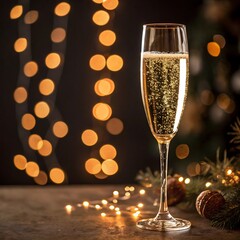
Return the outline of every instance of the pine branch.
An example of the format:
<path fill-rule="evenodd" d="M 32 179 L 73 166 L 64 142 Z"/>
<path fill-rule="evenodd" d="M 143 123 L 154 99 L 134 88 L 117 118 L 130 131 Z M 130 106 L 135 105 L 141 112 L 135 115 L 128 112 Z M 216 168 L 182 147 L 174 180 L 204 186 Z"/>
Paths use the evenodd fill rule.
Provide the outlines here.
<path fill-rule="evenodd" d="M 240 119 L 238 118 L 237 118 L 235 123 L 232 125 L 231 126 L 233 130 L 233 132 L 230 132 L 229 135 L 233 135 L 234 136 L 232 140 L 231 139 L 231 143 L 240 144 Z"/>
<path fill-rule="evenodd" d="M 213 227 L 217 227 L 223 229 L 240 229 L 240 188 L 239 186 L 230 191 L 225 195 L 226 203 L 224 207 L 217 215 L 213 216 L 211 223 Z"/>

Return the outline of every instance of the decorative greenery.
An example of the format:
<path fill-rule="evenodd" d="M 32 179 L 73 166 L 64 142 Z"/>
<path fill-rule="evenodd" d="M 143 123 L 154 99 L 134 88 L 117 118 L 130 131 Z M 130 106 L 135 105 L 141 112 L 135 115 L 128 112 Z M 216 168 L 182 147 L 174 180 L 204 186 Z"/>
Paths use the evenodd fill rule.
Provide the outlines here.
<path fill-rule="evenodd" d="M 224 207 L 218 214 L 214 215 L 212 220 L 211 221 L 212 226 L 224 229 L 240 229 L 240 190 L 239 186 L 225 194 L 226 203 Z"/>

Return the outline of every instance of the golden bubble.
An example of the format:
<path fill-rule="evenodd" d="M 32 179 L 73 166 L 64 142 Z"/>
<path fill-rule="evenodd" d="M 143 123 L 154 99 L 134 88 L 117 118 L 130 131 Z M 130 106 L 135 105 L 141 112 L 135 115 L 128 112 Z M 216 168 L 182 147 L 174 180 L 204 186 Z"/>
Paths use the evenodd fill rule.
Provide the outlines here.
<path fill-rule="evenodd" d="M 65 122 L 61 121 L 58 121 L 54 123 L 53 128 L 53 132 L 56 137 L 61 138 L 65 137 L 67 135 L 68 131 L 68 126 Z"/>
<path fill-rule="evenodd" d="M 66 36 L 66 32 L 65 29 L 59 27 L 57 28 L 56 28 L 52 31 L 51 36 L 52 43 L 53 42 L 58 43 L 63 41 L 64 40 Z"/>
<path fill-rule="evenodd" d="M 123 127 L 123 123 L 120 119 L 116 118 L 113 118 L 109 120 L 106 125 L 106 128 L 109 133 L 113 135 L 117 135 L 121 133 L 123 131 L 124 125 Z"/>
<path fill-rule="evenodd" d="M 29 145 L 33 150 L 37 150 L 41 149 L 42 145 L 43 147 L 43 142 L 41 137 L 40 136 L 36 134 L 33 134 L 29 136 L 28 141 Z"/>
<path fill-rule="evenodd" d="M 85 163 L 85 168 L 88 173 L 93 174 L 98 174 L 101 170 L 101 165 L 100 161 L 94 158 L 92 158 L 88 159 Z"/>
<path fill-rule="evenodd" d="M 92 18 L 93 22 L 97 25 L 102 26 L 108 23 L 108 22 L 110 18 L 109 14 L 105 11 L 104 10 L 100 10 L 96 12 L 95 12 Z"/>
<path fill-rule="evenodd" d="M 36 184 L 41 185 L 42 185 L 42 186 L 47 184 L 48 180 L 48 176 L 47 175 L 44 171 L 40 171 L 37 177 L 34 177 L 34 180 Z"/>
<path fill-rule="evenodd" d="M 108 120 L 111 116 L 112 114 L 112 110 L 110 106 L 108 104 L 104 103 L 97 103 L 93 108 L 92 112 L 94 117 L 99 120 L 104 121 Z"/>
<path fill-rule="evenodd" d="M 66 2 L 62 2 L 58 4 L 55 8 L 54 13 L 58 16 L 66 16 L 69 12 L 71 8 L 70 4 Z"/>
<path fill-rule="evenodd" d="M 105 160 L 102 164 L 102 170 L 105 174 L 109 175 L 113 175 L 117 173 L 118 169 L 118 165 L 117 162 L 111 159 L 109 159 Z"/>
<path fill-rule="evenodd" d="M 27 47 L 27 39 L 25 38 L 18 38 L 15 42 L 14 44 L 14 48 L 16 52 L 23 52 Z"/>
<path fill-rule="evenodd" d="M 190 151 L 188 145 L 186 144 L 181 144 L 177 146 L 176 151 L 176 156 L 180 159 L 184 159 L 188 157 Z"/>
<path fill-rule="evenodd" d="M 105 144 L 107 145 L 104 145 L 101 147 L 99 152 L 101 157 L 106 160 L 107 159 L 114 159 L 116 157 L 117 153 L 116 148 L 113 146 L 109 144 Z"/>
<path fill-rule="evenodd" d="M 52 144 L 47 140 L 42 140 L 42 146 L 39 150 L 38 148 L 38 151 L 41 156 L 49 156 L 52 152 Z"/>
<path fill-rule="evenodd" d="M 117 0 L 104 0 L 102 4 L 105 9 L 109 10 L 113 10 L 118 7 L 119 1 Z"/>
<path fill-rule="evenodd" d="M 105 30 L 101 32 L 99 36 L 99 39 L 100 43 L 104 45 L 105 46 L 109 46 L 113 45 L 116 40 L 116 36 L 114 32 L 110 30 Z"/>
<path fill-rule="evenodd" d="M 48 104 L 44 101 L 41 101 L 37 103 L 34 108 L 35 115 L 40 118 L 44 118 L 48 116 L 50 112 L 50 108 Z"/>
<path fill-rule="evenodd" d="M 30 161 L 26 164 L 26 168 L 25 170 L 28 176 L 29 175 L 31 177 L 37 177 L 39 175 L 39 171 L 40 171 L 39 167 L 37 163 L 32 161 Z"/>
<path fill-rule="evenodd" d="M 61 62 L 61 58 L 59 54 L 57 53 L 51 53 L 49 54 L 48 54 L 45 60 L 45 62 L 46 66 L 50 69 L 54 69 L 58 67 L 59 66 Z"/>
<path fill-rule="evenodd" d="M 24 70 L 23 68 L 24 74 L 28 77 L 33 77 L 38 71 L 38 67 L 37 63 L 33 61 L 31 61 L 27 62 L 24 66 Z"/>
<path fill-rule="evenodd" d="M 96 132 L 90 129 L 85 130 L 82 134 L 81 137 L 83 143 L 88 146 L 92 146 L 96 144 L 98 140 L 98 136 Z"/>
<path fill-rule="evenodd" d="M 52 181 L 53 182 L 57 184 L 59 184 L 63 183 L 65 179 L 65 175 L 63 170 L 59 168 L 55 168 L 51 169 L 49 176 L 50 174 L 50 178 Z"/>
<path fill-rule="evenodd" d="M 209 42 L 207 45 L 207 49 L 209 54 L 214 57 L 215 57 L 219 56 L 221 49 L 220 51 L 220 46 L 215 42 Z"/>
<path fill-rule="evenodd" d="M 105 79 L 101 79 L 96 82 L 94 88 L 95 93 L 100 96 L 106 96 L 112 94 L 115 88 L 115 84 L 114 83 L 111 79 L 107 78 L 103 78 Z"/>
<path fill-rule="evenodd" d="M 14 99 L 17 103 L 21 103 L 25 102 L 28 96 L 28 94 L 25 88 L 23 87 L 19 87 L 17 88 L 16 88 L 13 95 Z"/>
<path fill-rule="evenodd" d="M 106 63 L 107 67 L 110 71 L 119 71 L 123 66 L 123 59 L 118 55 L 112 55 L 110 56 L 109 56 Z"/>
<path fill-rule="evenodd" d="M 27 12 L 24 18 L 25 25 L 26 24 L 32 24 L 36 22 L 38 18 L 39 14 L 38 11 L 34 10 L 30 10 L 32 11 Z"/>
<path fill-rule="evenodd" d="M 50 79 L 44 79 L 40 82 L 39 86 L 39 90 L 41 94 L 46 96 L 51 94 L 54 90 L 55 89 L 55 85 L 53 81 Z"/>
<path fill-rule="evenodd" d="M 27 130 L 30 130 L 34 128 L 36 123 L 35 117 L 31 114 L 29 113 L 27 113 L 23 115 L 21 121 L 23 128 Z"/>
<path fill-rule="evenodd" d="M 26 168 L 27 160 L 28 159 L 24 158 L 26 157 L 20 154 L 14 156 L 14 161 L 13 159 L 15 167 L 20 170 L 24 170 Z"/>
<path fill-rule="evenodd" d="M 21 5 L 17 5 L 13 7 L 10 12 L 10 19 L 16 19 L 20 17 L 22 15 L 23 11 L 23 6 Z"/>
<path fill-rule="evenodd" d="M 96 71 L 100 71 L 101 70 L 105 67 L 106 63 L 106 60 L 104 56 L 100 54 L 95 54 L 97 55 L 92 56 L 89 62 L 90 68 Z"/>

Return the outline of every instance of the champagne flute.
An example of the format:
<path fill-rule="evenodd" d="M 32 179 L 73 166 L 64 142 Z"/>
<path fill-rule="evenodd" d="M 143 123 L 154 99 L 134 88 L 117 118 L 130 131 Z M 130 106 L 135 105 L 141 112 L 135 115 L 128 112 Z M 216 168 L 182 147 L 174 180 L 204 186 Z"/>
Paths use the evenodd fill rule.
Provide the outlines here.
<path fill-rule="evenodd" d="M 143 26 L 141 57 L 141 90 L 143 103 L 147 119 L 152 133 L 158 143 L 160 158 L 160 203 L 159 210 L 155 218 L 145 219 L 138 221 L 136 225 L 142 229 L 161 231 L 167 231 L 184 230 L 190 228 L 191 224 L 189 221 L 173 217 L 169 212 L 167 201 L 167 178 L 168 158 L 169 146 L 170 142 L 177 132 L 179 124 L 185 104 L 187 93 L 189 73 L 189 62 L 187 36 L 185 26 L 181 24 L 169 23 L 155 23 L 151 24 L 147 24 Z"/>

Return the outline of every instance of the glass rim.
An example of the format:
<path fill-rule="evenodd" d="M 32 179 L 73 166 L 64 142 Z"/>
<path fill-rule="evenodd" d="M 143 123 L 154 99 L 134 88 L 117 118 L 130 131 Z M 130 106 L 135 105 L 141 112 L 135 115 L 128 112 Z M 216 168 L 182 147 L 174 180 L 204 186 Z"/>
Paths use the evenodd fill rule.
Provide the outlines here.
<path fill-rule="evenodd" d="M 186 28 L 186 25 L 185 24 L 177 23 L 146 23 L 148 24 L 144 24 L 143 27 L 155 28 L 162 29 L 171 28 L 175 28 L 179 27 Z"/>

